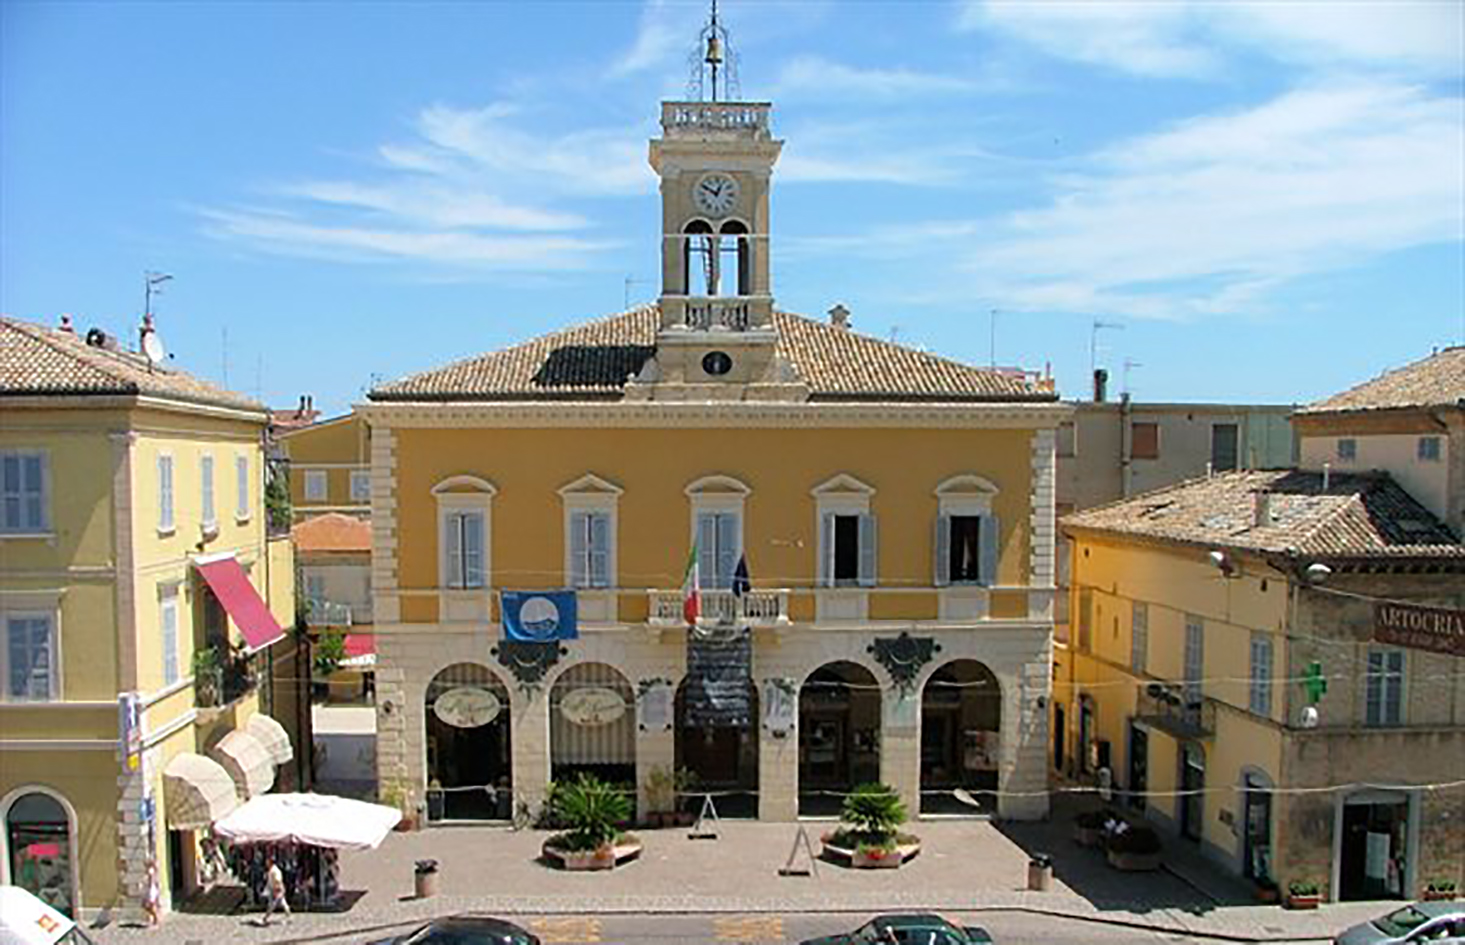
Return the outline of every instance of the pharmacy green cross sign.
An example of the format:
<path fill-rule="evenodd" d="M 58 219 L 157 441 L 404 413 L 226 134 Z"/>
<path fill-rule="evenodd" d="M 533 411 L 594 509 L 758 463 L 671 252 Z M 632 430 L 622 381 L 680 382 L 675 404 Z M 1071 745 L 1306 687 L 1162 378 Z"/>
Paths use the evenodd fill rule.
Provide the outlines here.
<path fill-rule="evenodd" d="M 1304 675 L 1303 685 L 1307 693 L 1309 705 L 1315 705 L 1327 691 L 1327 681 L 1322 672 L 1322 664 L 1318 661 L 1312 661 L 1308 665 Z"/>

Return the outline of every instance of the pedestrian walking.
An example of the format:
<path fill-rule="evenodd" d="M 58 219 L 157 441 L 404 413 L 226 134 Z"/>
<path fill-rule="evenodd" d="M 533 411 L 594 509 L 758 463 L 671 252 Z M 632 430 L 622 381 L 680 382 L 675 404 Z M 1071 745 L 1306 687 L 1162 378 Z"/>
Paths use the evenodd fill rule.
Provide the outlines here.
<path fill-rule="evenodd" d="M 146 886 L 143 904 L 143 909 L 146 915 L 148 928 L 156 928 L 160 923 L 161 893 L 156 864 L 150 861 L 147 871 Z"/>
<path fill-rule="evenodd" d="M 287 918 L 291 913 L 287 895 L 285 880 L 283 873 L 278 863 L 272 855 L 267 862 L 267 877 L 268 901 L 262 924 L 268 926 L 270 922 L 270 917 L 278 906 Z"/>

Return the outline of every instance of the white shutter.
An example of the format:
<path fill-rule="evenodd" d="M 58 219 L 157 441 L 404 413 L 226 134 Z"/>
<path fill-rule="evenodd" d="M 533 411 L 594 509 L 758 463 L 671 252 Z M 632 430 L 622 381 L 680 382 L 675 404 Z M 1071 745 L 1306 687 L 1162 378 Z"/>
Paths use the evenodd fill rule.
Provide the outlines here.
<path fill-rule="evenodd" d="M 877 526 L 874 516 L 867 514 L 861 514 L 858 519 L 859 553 L 858 580 L 861 587 L 871 587 L 876 584 L 877 566 Z"/>
<path fill-rule="evenodd" d="M 236 456 L 236 478 L 237 494 L 236 517 L 240 519 L 247 519 L 249 515 L 249 466 L 247 456 Z"/>
<path fill-rule="evenodd" d="M 178 593 L 176 587 L 164 591 L 161 603 L 161 610 L 163 661 L 163 681 L 165 686 L 173 685 L 179 679 L 178 645 Z"/>
<path fill-rule="evenodd" d="M 949 574 L 950 554 L 950 517 L 946 515 L 939 515 L 936 520 L 935 549 L 935 562 L 934 573 L 936 586 L 947 586 L 950 582 Z"/>
<path fill-rule="evenodd" d="M 161 454 L 158 458 L 159 505 L 159 529 L 165 531 L 171 531 L 174 526 L 173 457 Z"/>
<path fill-rule="evenodd" d="M 998 570 L 1000 542 L 1000 523 L 995 513 L 980 517 L 979 536 L 981 558 L 979 568 L 982 584 L 989 587 L 996 584 Z"/>
<path fill-rule="evenodd" d="M 588 515 L 589 529 L 589 548 L 588 571 L 589 587 L 609 587 L 611 583 L 609 573 L 610 545 L 610 516 L 604 512 L 596 512 Z"/>
<path fill-rule="evenodd" d="M 584 512 L 576 511 L 569 514 L 570 571 L 569 580 L 571 586 L 578 588 L 587 586 L 590 571 L 587 567 L 588 547 L 587 535 L 589 515 Z"/>
<path fill-rule="evenodd" d="M 202 520 L 205 525 L 212 526 L 217 522 L 214 491 L 214 465 L 213 456 L 206 455 L 201 458 L 201 490 Z"/>
<path fill-rule="evenodd" d="M 700 586 L 704 589 L 716 587 L 716 570 L 717 516 L 713 513 L 700 513 L 697 518 L 697 555 L 698 579 Z"/>
<path fill-rule="evenodd" d="M 731 513 L 719 513 L 717 517 L 717 588 L 726 589 L 731 587 L 733 573 L 736 567 L 738 552 L 737 542 L 738 520 L 736 515 Z"/>
<path fill-rule="evenodd" d="M 463 579 L 461 543 L 462 513 L 448 513 L 443 518 L 443 539 L 444 569 L 443 582 L 446 587 L 463 587 Z"/>
<path fill-rule="evenodd" d="M 826 513 L 821 516 L 820 531 L 821 535 L 817 566 L 817 581 L 819 586 L 830 587 L 835 584 L 834 575 L 835 543 L 835 516 L 831 513 Z"/>
<path fill-rule="evenodd" d="M 463 513 L 463 555 L 464 587 L 479 588 L 484 585 L 483 550 L 484 538 L 484 522 L 482 513 Z"/>

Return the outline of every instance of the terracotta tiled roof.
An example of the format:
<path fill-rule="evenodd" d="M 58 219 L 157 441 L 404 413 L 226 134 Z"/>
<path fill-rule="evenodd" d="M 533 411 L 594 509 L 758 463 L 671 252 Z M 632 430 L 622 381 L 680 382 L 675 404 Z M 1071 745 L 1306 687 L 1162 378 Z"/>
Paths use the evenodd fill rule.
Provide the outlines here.
<path fill-rule="evenodd" d="M 1426 358 L 1386 373 L 1381 376 L 1351 389 L 1302 408 L 1299 413 L 1318 413 L 1456 405 L 1465 405 L 1465 345 L 1442 350 Z"/>
<path fill-rule="evenodd" d="M 1418 503 L 1385 473 L 1332 473 L 1325 489 L 1322 473 L 1299 471 L 1240 471 L 1187 482 L 1063 517 L 1064 527 L 1261 553 L 1296 555 L 1319 559 L 1427 557 L 1465 559 L 1465 547 L 1446 525 Z M 1269 493 L 1270 524 L 1255 525 L 1255 497 L 1258 492 Z"/>
<path fill-rule="evenodd" d="M 175 369 L 151 367 L 145 358 L 135 353 L 89 346 L 80 335 L 0 316 L 0 397 L 30 395 L 140 395 L 265 412 L 261 404 Z"/>
<path fill-rule="evenodd" d="M 335 553 L 356 552 L 369 553 L 371 549 L 371 526 L 368 520 L 337 513 L 327 513 L 312 517 L 294 526 L 290 532 L 298 553 Z"/>
<path fill-rule="evenodd" d="M 655 353 L 660 317 L 656 306 L 650 305 L 537 338 L 522 344 L 467 359 L 377 387 L 369 396 L 378 400 L 618 399 L 625 385 Z M 798 378 L 809 386 L 812 400 L 870 399 L 991 400 L 1054 400 L 1055 394 L 1034 390 L 1023 377 L 973 367 L 789 313 L 774 312 L 774 326 L 778 336 L 776 353 L 787 361 Z"/>

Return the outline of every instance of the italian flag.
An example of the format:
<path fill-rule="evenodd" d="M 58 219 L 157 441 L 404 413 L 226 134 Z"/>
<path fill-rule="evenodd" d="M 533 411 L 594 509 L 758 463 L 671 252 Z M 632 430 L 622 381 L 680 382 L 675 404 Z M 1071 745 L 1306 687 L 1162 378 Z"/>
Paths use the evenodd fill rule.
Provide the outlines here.
<path fill-rule="evenodd" d="M 684 618 L 688 626 L 695 626 L 700 613 L 700 574 L 698 546 L 694 543 L 687 562 L 682 589 L 683 595 L 683 610 Z"/>

